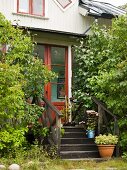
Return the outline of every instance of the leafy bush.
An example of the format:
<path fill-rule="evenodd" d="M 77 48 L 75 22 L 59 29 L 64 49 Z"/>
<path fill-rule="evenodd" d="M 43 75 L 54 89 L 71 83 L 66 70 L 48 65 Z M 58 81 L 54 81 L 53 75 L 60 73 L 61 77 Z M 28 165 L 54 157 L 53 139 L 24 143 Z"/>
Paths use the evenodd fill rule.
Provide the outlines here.
<path fill-rule="evenodd" d="M 118 18 L 114 19 L 111 27 L 109 28 L 104 27 L 99 28 L 98 24 L 93 25 L 92 30 L 93 34 L 86 38 L 80 40 L 80 44 L 75 47 L 75 51 L 76 67 L 77 71 L 75 73 L 74 94 L 77 98 L 84 102 L 86 108 L 94 107 L 92 104 L 91 99 L 89 95 L 96 97 L 106 104 L 109 109 L 118 117 L 118 121 L 120 129 L 120 143 L 122 150 L 126 150 L 127 136 L 126 128 L 127 126 L 127 78 L 126 80 L 127 74 L 127 44 L 126 46 L 127 40 L 127 16 L 121 16 Z"/>
<path fill-rule="evenodd" d="M 38 124 L 38 119 L 44 110 L 42 107 L 37 106 L 39 100 L 42 100 L 43 96 L 43 92 L 44 84 L 54 78 L 55 74 L 48 70 L 48 68 L 42 64 L 42 61 L 36 57 L 34 57 L 34 48 L 35 44 L 32 42 L 30 34 L 27 30 L 25 35 L 22 30 L 17 27 L 16 28 L 12 26 L 10 22 L 6 20 L 4 16 L 0 12 L 0 43 L 1 49 L 6 46 L 8 47 L 7 51 L 3 50 L 0 51 L 0 100 L 1 98 L 0 105 L 0 154 L 8 153 L 13 150 L 16 150 L 26 144 L 25 138 L 25 134 L 28 130 L 28 123 Z M 35 101 L 34 105 L 29 105 L 26 101 L 30 96 L 34 97 Z"/>

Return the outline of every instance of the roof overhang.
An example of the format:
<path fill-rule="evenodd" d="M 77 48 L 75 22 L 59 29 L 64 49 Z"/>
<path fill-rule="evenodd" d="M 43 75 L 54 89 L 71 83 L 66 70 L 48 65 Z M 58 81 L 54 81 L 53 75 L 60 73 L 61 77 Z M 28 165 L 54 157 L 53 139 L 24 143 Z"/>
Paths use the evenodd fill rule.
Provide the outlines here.
<path fill-rule="evenodd" d="M 31 31 L 41 32 L 46 33 L 54 33 L 60 35 L 67 35 L 65 36 L 69 35 L 67 36 L 78 37 L 84 37 L 87 35 L 84 33 L 82 34 L 70 32 L 61 31 L 57 30 L 53 30 L 40 28 L 30 27 L 20 26 L 20 28 L 25 29 Z"/>
<path fill-rule="evenodd" d="M 108 3 L 101 2 L 92 0 L 80 0 L 79 5 L 79 13 L 83 15 L 84 16 L 92 16 L 96 18 L 102 18 L 111 19 L 119 16 L 120 15 L 124 15 L 127 13 L 124 10 L 120 9 L 119 8 L 112 5 Z"/>

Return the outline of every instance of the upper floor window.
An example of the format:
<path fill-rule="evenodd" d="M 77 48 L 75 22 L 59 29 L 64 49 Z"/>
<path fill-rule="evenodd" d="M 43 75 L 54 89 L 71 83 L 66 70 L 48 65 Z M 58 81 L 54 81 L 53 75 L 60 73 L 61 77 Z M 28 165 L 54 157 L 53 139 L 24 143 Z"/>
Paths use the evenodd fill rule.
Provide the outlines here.
<path fill-rule="evenodd" d="M 34 15 L 44 16 L 45 12 L 45 0 L 17 0 L 17 11 L 18 13 L 22 13 Z"/>
<path fill-rule="evenodd" d="M 57 0 L 58 3 L 64 8 L 65 8 L 70 4 L 72 3 L 72 0 Z"/>

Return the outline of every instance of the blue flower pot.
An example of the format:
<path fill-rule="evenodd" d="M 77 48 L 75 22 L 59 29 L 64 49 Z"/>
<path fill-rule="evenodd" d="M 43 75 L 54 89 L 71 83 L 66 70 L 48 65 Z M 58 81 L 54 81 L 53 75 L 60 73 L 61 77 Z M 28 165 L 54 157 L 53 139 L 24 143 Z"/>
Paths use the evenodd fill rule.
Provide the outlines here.
<path fill-rule="evenodd" d="M 87 137 L 90 138 L 94 138 L 95 136 L 95 130 L 87 130 Z"/>

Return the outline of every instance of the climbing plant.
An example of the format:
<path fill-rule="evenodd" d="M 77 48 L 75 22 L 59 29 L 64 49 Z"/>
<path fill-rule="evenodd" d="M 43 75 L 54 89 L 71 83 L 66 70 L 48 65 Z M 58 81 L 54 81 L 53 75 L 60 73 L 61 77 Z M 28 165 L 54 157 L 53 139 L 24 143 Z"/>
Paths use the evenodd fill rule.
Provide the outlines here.
<path fill-rule="evenodd" d="M 126 125 L 127 127 L 127 103 L 126 105 L 127 97 L 127 16 L 121 16 L 121 17 L 114 19 L 110 28 L 106 28 L 105 26 L 100 28 L 97 23 L 92 26 L 92 34 L 86 38 L 80 40 L 79 46 L 75 46 L 75 54 L 76 52 L 75 58 L 77 66 L 77 70 L 75 74 L 75 78 L 74 95 L 78 98 L 84 101 L 86 107 L 90 107 L 89 94 L 95 96 L 104 102 L 111 111 L 116 114 L 119 120 L 120 133 L 121 133 L 120 139 L 120 143 L 123 149 L 127 148 L 126 147 L 127 139 Z"/>

